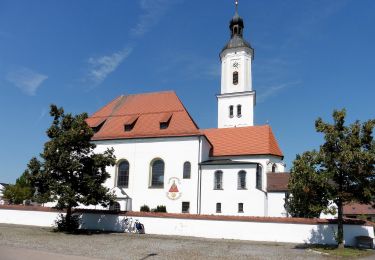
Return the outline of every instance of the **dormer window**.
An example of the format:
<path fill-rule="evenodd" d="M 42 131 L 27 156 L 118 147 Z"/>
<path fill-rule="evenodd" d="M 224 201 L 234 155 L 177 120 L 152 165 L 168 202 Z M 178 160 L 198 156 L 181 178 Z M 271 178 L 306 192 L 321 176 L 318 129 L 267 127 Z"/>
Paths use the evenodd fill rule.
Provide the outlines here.
<path fill-rule="evenodd" d="M 124 126 L 124 130 L 125 132 L 129 132 L 132 131 L 138 119 L 138 116 L 134 116 L 130 118 L 129 118 L 125 124 Z"/>
<path fill-rule="evenodd" d="M 163 130 L 168 128 L 173 114 L 171 113 L 166 113 L 162 118 L 160 121 L 160 129 Z"/>
<path fill-rule="evenodd" d="M 95 124 L 91 126 L 91 127 L 94 132 L 95 133 L 99 132 L 102 127 L 106 121 L 106 119 L 101 119 L 103 120 L 100 120 Z"/>
<path fill-rule="evenodd" d="M 169 122 L 160 122 L 160 129 L 167 129 L 169 125 Z"/>
<path fill-rule="evenodd" d="M 237 85 L 238 83 L 238 73 L 239 72 L 235 71 L 233 73 L 233 85 Z"/>

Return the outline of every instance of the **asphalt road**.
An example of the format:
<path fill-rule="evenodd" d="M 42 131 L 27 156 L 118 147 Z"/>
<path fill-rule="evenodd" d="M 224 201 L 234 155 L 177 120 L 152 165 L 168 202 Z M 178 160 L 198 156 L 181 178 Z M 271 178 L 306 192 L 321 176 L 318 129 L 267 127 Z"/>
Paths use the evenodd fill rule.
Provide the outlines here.
<path fill-rule="evenodd" d="M 1 246 L 0 244 L 0 259 L 3 260 L 26 260 L 24 259 L 31 260 L 49 260 L 53 259 L 66 260 L 86 260 L 95 259 L 81 256 L 76 256 L 60 254 L 29 249 L 21 248 L 16 248 L 8 246 Z"/>
<path fill-rule="evenodd" d="M 46 228 L 0 224 L 0 260 L 17 259 L 37 260 L 50 259 L 83 259 L 164 259 L 252 259 L 316 259 L 329 258 L 307 250 L 297 245 L 293 244 L 259 243 L 234 240 L 202 239 L 203 238 L 186 237 L 130 234 L 103 234 L 81 235 L 70 235 L 52 232 L 51 229 Z"/>

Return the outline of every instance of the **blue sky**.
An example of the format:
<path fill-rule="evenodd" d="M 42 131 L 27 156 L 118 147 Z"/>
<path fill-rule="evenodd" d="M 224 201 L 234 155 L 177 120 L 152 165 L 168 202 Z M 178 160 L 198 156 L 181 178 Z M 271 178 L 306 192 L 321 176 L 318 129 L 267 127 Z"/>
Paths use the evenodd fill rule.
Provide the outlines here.
<path fill-rule="evenodd" d="M 228 22 L 234 13 L 234 0 L 216 0 L 196 1 L 181 0 L 97 1 L 90 0 L 42 1 L 0 0 L 0 113 L 1 119 L 0 182 L 13 182 L 22 173 L 31 157 L 40 153 L 46 140 L 45 132 L 51 122 L 48 112 L 51 103 L 63 106 L 66 111 L 76 113 L 87 112 L 91 114 L 118 95 L 125 94 L 169 90 L 175 90 L 200 128 L 212 128 L 217 126 L 217 105 L 215 96 L 220 90 L 220 69 L 219 52 L 229 38 Z M 255 49 L 255 57 L 253 65 L 253 87 L 257 92 L 257 105 L 255 111 L 255 121 L 258 125 L 270 123 L 283 151 L 288 169 L 296 154 L 319 146 L 323 137 L 314 131 L 314 120 L 320 116 L 329 121 L 333 109 L 346 107 L 349 121 L 375 119 L 375 31 L 375 1 L 369 0 L 251 0 L 241 0 L 238 11 L 245 21 L 245 37 Z"/>

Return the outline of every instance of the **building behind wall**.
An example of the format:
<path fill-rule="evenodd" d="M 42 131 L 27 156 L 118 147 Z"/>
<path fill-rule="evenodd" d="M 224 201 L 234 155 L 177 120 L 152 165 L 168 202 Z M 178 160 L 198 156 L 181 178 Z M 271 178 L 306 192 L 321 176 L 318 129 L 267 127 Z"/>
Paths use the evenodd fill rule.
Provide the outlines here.
<path fill-rule="evenodd" d="M 230 21 L 230 39 L 221 52 L 220 57 L 222 69 L 220 93 L 217 97 L 218 105 L 218 128 L 200 130 L 174 91 L 127 95 L 118 97 L 92 115 L 86 122 L 96 131 L 92 141 L 97 145 L 96 152 L 102 152 L 113 146 L 117 160 L 116 166 L 108 169 L 111 176 L 104 184 L 115 192 L 119 209 L 137 211 L 144 205 L 154 208 L 158 205 L 165 205 L 169 213 L 213 214 L 258 216 L 286 216 L 283 208 L 285 195 L 285 191 L 277 192 L 269 190 L 267 185 L 276 175 L 267 172 L 284 172 L 285 166 L 282 153 L 269 125 L 254 126 L 254 108 L 256 104 L 256 96 L 252 86 L 252 76 L 251 69 L 254 56 L 254 51 L 250 44 L 243 38 L 244 24 L 236 9 L 235 15 Z"/>
<path fill-rule="evenodd" d="M 8 202 L 4 199 L 3 194 L 3 193 L 5 189 L 9 184 L 4 183 L 0 183 L 0 205 L 2 205 Z"/>

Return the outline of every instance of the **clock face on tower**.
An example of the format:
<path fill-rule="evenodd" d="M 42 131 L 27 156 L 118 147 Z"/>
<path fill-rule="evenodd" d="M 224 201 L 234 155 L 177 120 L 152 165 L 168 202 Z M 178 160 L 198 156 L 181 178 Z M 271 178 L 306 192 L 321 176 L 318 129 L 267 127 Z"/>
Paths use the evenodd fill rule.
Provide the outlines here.
<path fill-rule="evenodd" d="M 233 62 L 232 66 L 234 69 L 238 69 L 239 67 L 239 62 L 235 61 L 236 62 Z"/>

